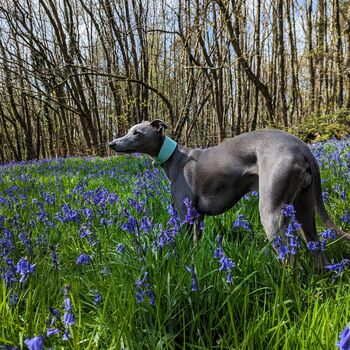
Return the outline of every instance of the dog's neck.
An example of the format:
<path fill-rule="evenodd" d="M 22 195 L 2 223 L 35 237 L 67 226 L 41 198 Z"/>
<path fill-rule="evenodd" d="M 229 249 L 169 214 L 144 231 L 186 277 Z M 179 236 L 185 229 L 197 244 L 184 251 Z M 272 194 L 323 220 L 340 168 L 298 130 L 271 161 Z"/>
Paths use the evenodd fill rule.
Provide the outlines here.
<path fill-rule="evenodd" d="M 161 147 L 155 160 L 156 165 L 161 165 L 167 162 L 177 148 L 177 142 L 176 142 L 169 137 L 165 136 L 163 139 Z"/>

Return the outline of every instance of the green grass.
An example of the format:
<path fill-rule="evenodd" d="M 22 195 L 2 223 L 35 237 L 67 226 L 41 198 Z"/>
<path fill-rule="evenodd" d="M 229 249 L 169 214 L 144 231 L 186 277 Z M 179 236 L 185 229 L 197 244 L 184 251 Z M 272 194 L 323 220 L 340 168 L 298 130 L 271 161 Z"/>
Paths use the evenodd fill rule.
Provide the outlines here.
<path fill-rule="evenodd" d="M 340 333 L 350 320 L 350 288 L 348 267 L 338 276 L 332 272 L 314 273 L 311 253 L 304 247 L 300 250 L 295 268 L 287 267 L 278 260 L 270 244 L 266 240 L 260 221 L 255 196 L 242 200 L 235 208 L 220 216 L 206 218 L 203 238 L 195 245 L 187 232 L 180 231 L 172 244 L 158 250 L 156 244 L 160 231 L 159 223 L 166 229 L 169 218 L 167 206 L 170 202 L 168 183 L 160 169 L 154 169 L 150 161 L 144 158 L 115 157 L 108 159 L 72 159 L 7 165 L 0 168 L 0 249 L 0 345 L 22 348 L 25 339 L 43 334 L 45 348 L 63 349 L 334 349 Z M 327 208 L 339 226 L 349 232 L 349 224 L 339 219 L 350 206 L 349 179 L 349 140 L 319 146 L 324 190 L 328 190 Z M 46 332 L 51 320 L 50 308 L 57 308 L 63 317 L 64 295 L 62 289 L 70 285 L 70 297 L 76 324 L 70 326 L 71 338 L 67 341 L 62 340 L 63 323 L 56 320 L 55 326 L 61 329 L 61 333 L 47 338 Z M 11 265 L 5 260 L 11 258 L 15 266 L 21 257 L 26 257 L 35 267 L 35 271 L 25 282 L 15 281 L 6 286 L 4 275 Z M 122 225 L 126 223 L 125 208 L 140 222 L 145 215 L 153 222 L 153 230 L 138 237 L 123 230 Z M 214 257 L 217 235 L 222 235 L 224 253 L 235 262 L 230 285 L 226 281 L 226 272 L 219 272 L 219 263 Z M 326 251 L 331 262 L 338 262 L 349 256 L 349 244 L 339 240 L 329 244 Z M 146 294 L 142 303 L 137 302 L 135 282 L 148 272 L 148 285 L 156 298 L 153 306 Z M 55 215 L 68 203 L 80 213 L 80 221 L 60 222 Z M 251 224 L 254 233 L 232 230 L 232 224 L 241 213 Z M 86 225 L 99 243 L 94 246 L 79 235 L 80 229 Z M 184 266 L 195 266 L 199 290 L 191 292 L 191 274 Z M 76 265 L 76 259 L 83 250 L 92 257 L 91 265 Z M 98 198 L 109 198 L 103 206 L 92 192 L 97 189 L 106 192 Z M 144 204 L 139 213 L 129 202 L 135 198 Z M 13 241 L 13 249 L 4 254 L 6 238 L 10 236 Z M 99 290 L 103 300 L 95 305 L 92 290 Z M 80 212 L 84 208 L 91 209 L 94 216 L 90 220 Z M 58 269 L 51 259 L 52 249 L 58 253 Z M 46 193 L 50 193 L 55 199 L 52 204 L 45 202 Z M 18 303 L 11 303 L 10 295 L 18 294 Z M 123 254 L 117 251 L 118 244 L 126 245 Z M 108 224 L 101 223 L 102 217 L 113 222 Z M 42 221 L 38 218 L 43 211 L 47 212 Z M 56 227 L 48 227 L 46 220 L 52 222 Z M 23 234 L 28 240 L 26 245 L 22 240 Z M 339 194 L 345 192 L 345 201 Z M 320 232 L 325 229 L 318 223 Z"/>

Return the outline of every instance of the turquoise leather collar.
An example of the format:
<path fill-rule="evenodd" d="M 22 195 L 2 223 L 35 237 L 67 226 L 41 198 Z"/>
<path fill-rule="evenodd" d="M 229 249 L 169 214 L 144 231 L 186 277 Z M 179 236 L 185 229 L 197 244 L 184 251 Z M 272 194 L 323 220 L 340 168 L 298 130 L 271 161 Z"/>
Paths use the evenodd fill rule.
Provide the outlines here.
<path fill-rule="evenodd" d="M 166 136 L 163 143 L 158 155 L 155 160 L 156 164 L 160 165 L 164 163 L 168 160 L 175 150 L 177 146 L 177 142 Z"/>

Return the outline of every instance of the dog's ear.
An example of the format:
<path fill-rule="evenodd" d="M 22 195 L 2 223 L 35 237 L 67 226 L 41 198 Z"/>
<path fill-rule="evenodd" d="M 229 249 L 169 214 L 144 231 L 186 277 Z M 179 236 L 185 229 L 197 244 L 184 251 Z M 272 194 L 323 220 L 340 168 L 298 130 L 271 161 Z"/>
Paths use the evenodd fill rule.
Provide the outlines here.
<path fill-rule="evenodd" d="M 166 129 L 167 129 L 168 126 L 161 120 L 160 119 L 156 119 L 154 120 L 150 123 L 152 127 L 154 127 L 157 131 L 161 132 Z"/>

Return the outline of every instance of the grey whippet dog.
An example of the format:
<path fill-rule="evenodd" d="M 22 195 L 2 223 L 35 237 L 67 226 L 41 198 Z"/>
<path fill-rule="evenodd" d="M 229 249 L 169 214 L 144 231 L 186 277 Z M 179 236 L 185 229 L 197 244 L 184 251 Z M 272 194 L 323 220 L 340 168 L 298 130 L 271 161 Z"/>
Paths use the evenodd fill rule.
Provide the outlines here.
<path fill-rule="evenodd" d="M 315 222 L 315 208 L 323 223 L 345 239 L 350 240 L 350 235 L 337 227 L 330 218 L 323 204 L 319 167 L 308 146 L 295 136 L 279 130 L 270 129 L 245 133 L 227 140 L 214 147 L 206 149 L 190 149 L 179 145 L 162 133 L 167 127 L 163 121 L 158 119 L 151 122 L 146 121 L 132 127 L 125 136 L 113 140 L 108 146 L 116 152 L 131 153 L 136 152 L 148 154 L 156 159 L 164 170 L 171 183 L 171 194 L 180 217 L 185 218 L 186 212 L 184 201 L 186 197 L 191 200 L 193 205 L 201 215 L 218 215 L 228 210 L 238 202 L 243 195 L 256 189 L 259 193 L 259 208 L 261 220 L 268 239 L 272 241 L 279 235 L 283 238 L 287 222 L 281 211 L 286 204 L 293 204 L 298 222 L 302 225 L 302 236 L 306 242 L 318 240 Z M 320 268 L 325 257 L 316 251 L 315 256 L 315 265 Z M 293 257 L 289 255 L 286 261 L 293 262 Z"/>

